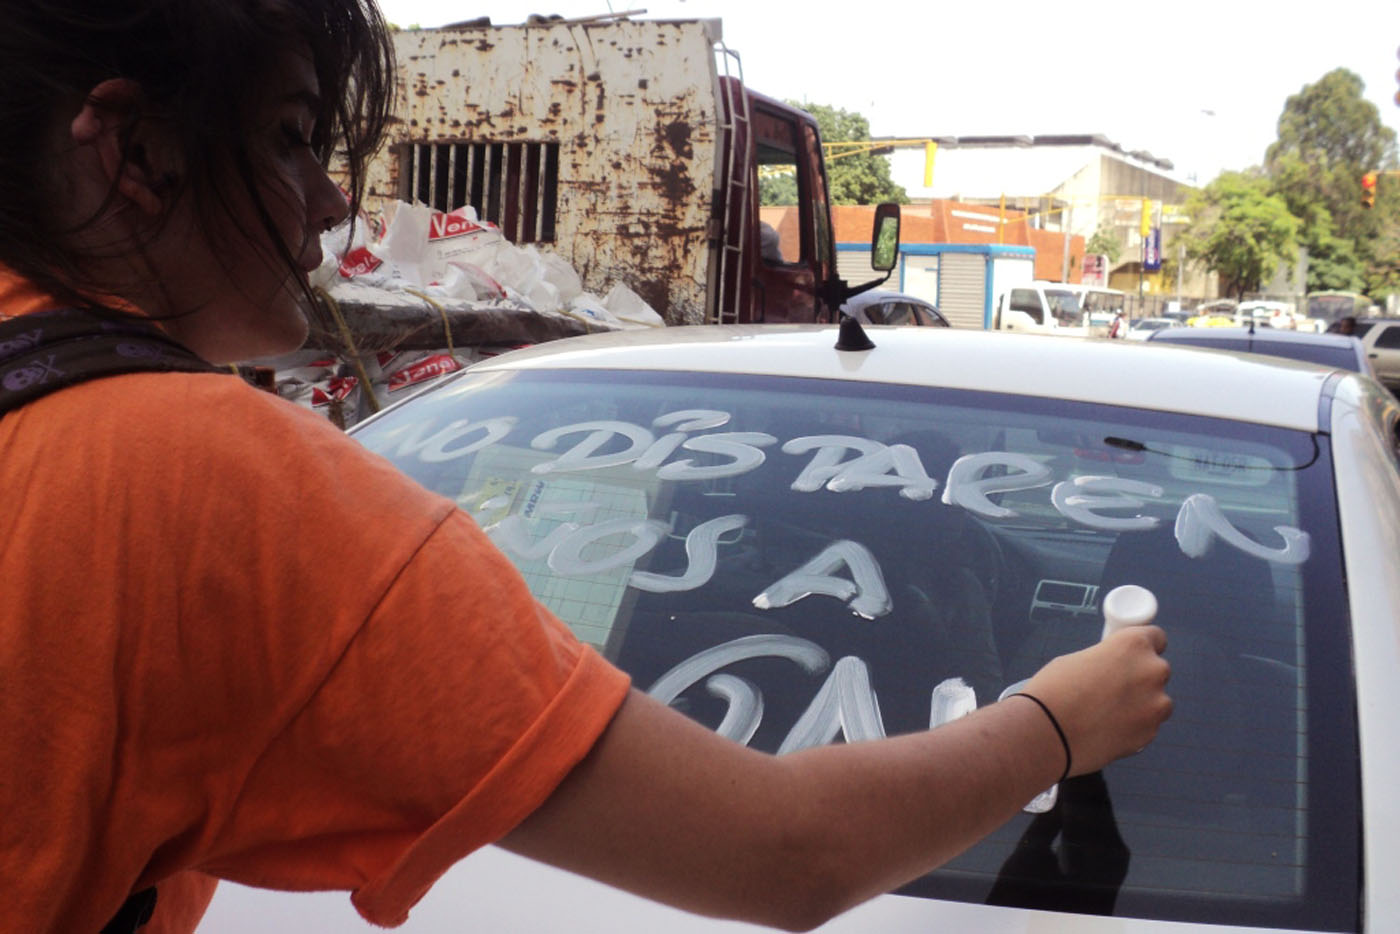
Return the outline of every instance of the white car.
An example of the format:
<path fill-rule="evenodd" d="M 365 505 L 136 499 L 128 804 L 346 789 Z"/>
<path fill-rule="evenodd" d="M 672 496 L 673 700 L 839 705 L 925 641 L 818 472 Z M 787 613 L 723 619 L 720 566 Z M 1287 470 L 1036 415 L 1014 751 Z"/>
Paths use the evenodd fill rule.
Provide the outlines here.
<path fill-rule="evenodd" d="M 1356 322 L 1355 336 L 1362 341 L 1367 356 L 1379 380 L 1394 390 L 1400 388 L 1400 319 L 1362 318 Z"/>
<path fill-rule="evenodd" d="M 841 312 L 854 318 L 862 324 L 949 327 L 949 323 L 933 303 L 912 294 L 878 289 L 872 289 L 853 296 L 841 305 Z"/>
<path fill-rule="evenodd" d="M 1296 313 L 1296 308 L 1292 303 L 1275 301 L 1255 300 L 1241 303 L 1235 311 L 1236 322 L 1241 326 L 1253 324 L 1258 327 L 1268 327 L 1278 330 L 1298 330 L 1299 317 Z"/>
<path fill-rule="evenodd" d="M 1127 340 L 1147 340 L 1153 332 L 1179 326 L 1181 322 L 1173 318 L 1161 317 L 1146 317 L 1132 320 L 1125 336 Z"/>
<path fill-rule="evenodd" d="M 1049 658 L 1099 638 L 1101 597 L 1122 582 L 1153 590 L 1168 637 L 1175 713 L 1144 752 L 1029 801 L 1026 811 L 945 867 L 829 922 L 823 932 L 1147 933 L 1400 930 L 1400 528 L 1396 400 L 1365 376 L 1253 355 L 952 329 L 867 328 L 869 347 L 832 327 L 763 326 L 633 331 L 553 342 L 488 360 L 356 426 L 354 436 L 471 513 L 516 562 L 541 600 L 653 694 L 736 740 L 773 752 L 923 729 L 1002 696 Z M 689 916 L 487 847 L 438 881 L 401 931 L 735 932 L 756 929 Z M 199 932 L 368 931 L 343 894 L 273 893 L 224 884 Z"/>

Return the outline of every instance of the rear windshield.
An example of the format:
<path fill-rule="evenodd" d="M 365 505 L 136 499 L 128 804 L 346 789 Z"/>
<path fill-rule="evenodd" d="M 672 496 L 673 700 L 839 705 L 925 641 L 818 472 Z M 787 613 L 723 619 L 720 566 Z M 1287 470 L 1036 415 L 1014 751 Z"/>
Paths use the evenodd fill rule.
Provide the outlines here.
<path fill-rule="evenodd" d="M 471 373 L 360 427 L 357 438 L 469 512 L 518 566 L 537 597 L 653 695 L 730 738 L 774 753 L 925 729 L 997 700 L 1049 659 L 1098 639 L 1101 596 L 1123 582 L 1153 589 L 1168 636 L 1175 714 L 1144 753 L 1049 790 L 979 846 L 904 890 L 909 895 L 1110 915 L 1323 930 L 1358 928 L 1357 758 L 1345 604 L 1328 448 L 1309 434 L 1125 408 L 909 387 L 726 375 L 621 372 Z"/>

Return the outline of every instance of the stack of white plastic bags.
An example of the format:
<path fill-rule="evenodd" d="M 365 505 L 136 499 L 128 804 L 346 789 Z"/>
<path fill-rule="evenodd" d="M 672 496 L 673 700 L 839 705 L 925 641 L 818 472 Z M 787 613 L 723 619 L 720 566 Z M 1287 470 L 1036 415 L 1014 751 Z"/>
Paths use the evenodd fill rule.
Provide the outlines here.
<path fill-rule="evenodd" d="M 632 290 L 617 282 L 602 299 L 584 290 L 578 273 L 557 253 L 531 245 L 518 246 L 506 240 L 496 225 L 478 219 L 471 206 L 444 213 L 422 204 L 394 203 L 382 227 L 360 215 L 348 240 L 348 223 L 322 235 L 323 263 L 310 277 L 311 285 L 327 293 L 334 302 L 392 306 L 413 303 L 447 309 L 474 309 L 564 316 L 588 323 L 587 331 L 663 326 L 665 321 Z M 322 411 L 344 428 L 396 397 L 500 350 L 497 346 L 448 346 L 433 351 L 380 350 L 349 360 L 325 352 L 307 351 L 275 360 L 277 393 Z M 368 379 L 374 395 L 366 399 L 362 384 Z"/>

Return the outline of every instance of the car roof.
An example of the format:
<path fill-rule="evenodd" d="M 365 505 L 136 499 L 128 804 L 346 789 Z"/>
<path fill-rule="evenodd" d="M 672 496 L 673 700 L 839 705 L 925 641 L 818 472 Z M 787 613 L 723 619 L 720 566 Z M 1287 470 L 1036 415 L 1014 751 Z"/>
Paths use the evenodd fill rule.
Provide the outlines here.
<path fill-rule="evenodd" d="M 875 347 L 866 351 L 837 351 L 838 329 L 833 325 L 731 325 L 637 329 L 558 340 L 495 357 L 474 366 L 469 371 L 618 369 L 767 375 L 932 386 L 1088 402 L 1108 402 L 1147 409 L 1205 415 L 1311 431 L 1318 430 L 1319 403 L 1328 370 L 1255 354 L 1205 353 L 1146 343 L 950 328 L 866 327 Z"/>

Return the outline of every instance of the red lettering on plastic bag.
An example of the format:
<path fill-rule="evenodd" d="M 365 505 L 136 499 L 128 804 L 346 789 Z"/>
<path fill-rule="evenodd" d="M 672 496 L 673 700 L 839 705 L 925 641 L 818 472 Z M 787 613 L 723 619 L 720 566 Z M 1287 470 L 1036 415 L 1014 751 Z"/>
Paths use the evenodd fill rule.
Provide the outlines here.
<path fill-rule="evenodd" d="M 423 359 L 390 375 L 387 384 L 387 391 L 392 392 L 459 370 L 462 366 L 455 358 L 447 354 L 437 354 Z"/>
<path fill-rule="evenodd" d="M 343 259 L 339 268 L 339 273 L 342 277 L 347 279 L 372 272 L 381 265 L 383 261 L 366 247 L 361 246 L 347 253 Z"/>
<path fill-rule="evenodd" d="M 496 229 L 494 225 L 487 223 L 477 223 L 456 212 L 448 213 L 434 212 L 429 218 L 429 241 L 449 239 L 481 231 Z"/>
<path fill-rule="evenodd" d="M 329 405 L 333 401 L 344 401 L 353 391 L 357 385 L 357 379 L 353 377 L 341 377 L 337 376 L 330 379 L 326 384 L 325 391 L 318 387 L 313 387 L 311 395 L 311 403 L 313 407 Z"/>

